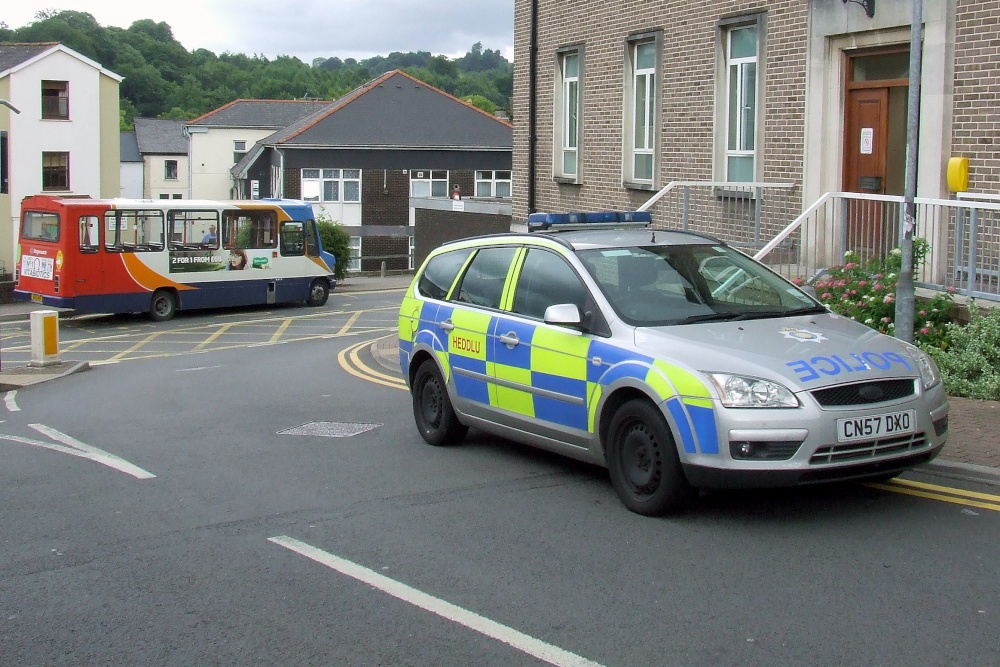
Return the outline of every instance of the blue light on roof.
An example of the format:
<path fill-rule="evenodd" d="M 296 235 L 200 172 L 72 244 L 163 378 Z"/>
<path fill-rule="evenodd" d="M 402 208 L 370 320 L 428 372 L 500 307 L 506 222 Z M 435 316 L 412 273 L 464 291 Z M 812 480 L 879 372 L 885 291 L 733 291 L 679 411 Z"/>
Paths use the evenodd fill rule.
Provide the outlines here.
<path fill-rule="evenodd" d="M 532 231 L 544 230 L 554 227 L 564 227 L 568 225 L 578 226 L 582 228 L 595 224 L 610 225 L 617 223 L 647 224 L 651 222 L 651 214 L 647 211 L 598 211 L 596 212 L 541 213 L 533 213 L 528 216 L 528 228 Z"/>

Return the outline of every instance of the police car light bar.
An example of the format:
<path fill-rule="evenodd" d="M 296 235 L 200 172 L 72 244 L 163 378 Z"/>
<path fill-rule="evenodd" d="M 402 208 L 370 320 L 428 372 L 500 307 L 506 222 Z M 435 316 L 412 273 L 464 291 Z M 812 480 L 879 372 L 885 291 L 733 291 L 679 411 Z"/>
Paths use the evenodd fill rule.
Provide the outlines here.
<path fill-rule="evenodd" d="M 527 223 L 528 231 L 543 231 L 551 229 L 567 229 L 623 228 L 646 227 L 651 221 L 651 214 L 646 211 L 601 211 L 597 212 L 550 213 L 535 213 L 529 214 Z"/>

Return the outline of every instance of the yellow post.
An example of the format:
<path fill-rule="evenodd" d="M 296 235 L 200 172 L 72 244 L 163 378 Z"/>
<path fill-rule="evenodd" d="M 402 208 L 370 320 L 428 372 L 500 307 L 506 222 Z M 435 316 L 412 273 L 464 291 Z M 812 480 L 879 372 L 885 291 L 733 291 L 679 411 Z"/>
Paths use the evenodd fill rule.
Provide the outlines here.
<path fill-rule="evenodd" d="M 31 355 L 30 366 L 47 366 L 61 363 L 59 356 L 59 335 L 58 312 L 50 310 L 38 310 L 30 313 L 31 345 Z"/>

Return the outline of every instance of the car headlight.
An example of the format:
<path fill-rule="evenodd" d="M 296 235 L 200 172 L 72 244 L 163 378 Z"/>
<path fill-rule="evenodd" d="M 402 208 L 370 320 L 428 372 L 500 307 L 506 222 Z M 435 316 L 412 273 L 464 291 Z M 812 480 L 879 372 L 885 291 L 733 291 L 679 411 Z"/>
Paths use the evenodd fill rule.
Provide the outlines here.
<path fill-rule="evenodd" d="M 738 408 L 794 408 L 799 407 L 799 402 L 789 389 L 778 383 L 760 378 L 722 373 L 707 372 L 707 374 L 717 386 L 721 395 L 723 406 Z"/>
<path fill-rule="evenodd" d="M 915 346 L 907 344 L 906 349 L 918 370 L 919 370 L 924 390 L 931 388 L 941 381 L 939 369 L 933 359 L 926 353 Z"/>

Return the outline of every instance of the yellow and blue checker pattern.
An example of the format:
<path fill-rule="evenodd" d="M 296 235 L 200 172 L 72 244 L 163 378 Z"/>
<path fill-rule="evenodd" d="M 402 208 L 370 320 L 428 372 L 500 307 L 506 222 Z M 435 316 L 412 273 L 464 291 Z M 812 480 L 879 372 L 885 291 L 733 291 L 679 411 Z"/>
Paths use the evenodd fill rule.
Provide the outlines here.
<path fill-rule="evenodd" d="M 719 454 L 719 443 L 711 394 L 699 376 L 679 366 L 571 332 L 565 332 L 520 319 L 407 297 L 400 319 L 400 359 L 404 374 L 408 372 L 410 354 L 416 344 L 434 350 L 444 374 L 461 398 L 545 422 L 592 433 L 596 432 L 597 408 L 606 388 L 626 379 L 646 388 L 669 410 L 682 450 L 688 453 Z M 511 349 L 498 339 L 501 334 L 513 333 L 520 342 Z M 490 382 L 491 377 L 527 388 L 523 390 Z M 414 323 L 402 313 L 415 312 L 419 303 L 419 322 Z M 439 324 L 450 319 L 455 329 L 446 332 Z M 454 373 L 459 369 L 475 374 Z"/>

